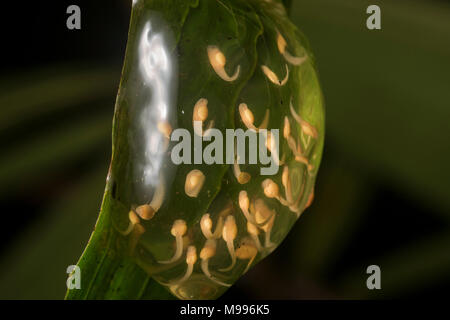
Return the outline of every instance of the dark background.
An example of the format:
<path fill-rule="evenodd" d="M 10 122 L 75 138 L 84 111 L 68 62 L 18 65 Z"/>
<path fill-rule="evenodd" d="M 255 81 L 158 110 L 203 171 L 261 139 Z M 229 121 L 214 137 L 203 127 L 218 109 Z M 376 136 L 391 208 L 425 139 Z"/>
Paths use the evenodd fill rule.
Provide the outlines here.
<path fill-rule="evenodd" d="M 293 0 L 292 19 L 309 39 L 316 56 L 326 102 L 327 118 L 327 134 L 323 162 L 318 178 L 315 203 L 305 213 L 279 248 L 245 276 L 225 294 L 224 298 L 295 299 L 366 298 L 428 298 L 448 296 L 450 285 L 450 128 L 450 6 L 448 1 L 427 1 Z M 1 9 L 0 142 L 0 199 L 1 221 L 0 246 L 0 299 L 61 299 L 65 294 L 66 267 L 77 262 L 93 228 L 101 201 L 110 155 L 111 122 L 126 43 L 131 0 L 109 1 L 71 1 L 19 3 Z M 370 31 L 365 27 L 366 7 L 377 3 L 382 9 L 382 30 Z M 72 4 L 80 5 L 82 12 L 82 30 L 73 32 L 66 28 L 66 8 Z M 373 264 L 381 266 L 382 290 L 369 291 L 366 287 L 366 268 Z"/>

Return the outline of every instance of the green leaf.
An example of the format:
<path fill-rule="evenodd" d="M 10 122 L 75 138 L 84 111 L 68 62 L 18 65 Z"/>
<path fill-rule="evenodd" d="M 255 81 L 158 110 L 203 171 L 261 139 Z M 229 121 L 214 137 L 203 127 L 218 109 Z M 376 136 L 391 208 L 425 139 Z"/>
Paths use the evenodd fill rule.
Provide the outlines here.
<path fill-rule="evenodd" d="M 312 55 L 305 39 L 287 17 L 281 2 L 221 0 L 217 1 L 139 1 L 133 8 L 125 61 L 115 111 L 113 131 L 113 154 L 100 216 L 90 241 L 78 264 L 83 273 L 82 290 L 69 290 L 66 299 L 134 299 L 155 297 L 146 286 L 155 287 L 149 276 L 163 284 L 178 298 L 210 299 L 219 297 L 229 286 L 210 275 L 202 250 L 206 240 L 201 222 L 208 212 L 214 220 L 225 219 L 225 228 L 239 228 L 237 239 L 226 240 L 227 230 L 222 231 L 224 240 L 214 240 L 214 251 L 209 270 L 218 269 L 234 260 L 229 271 L 223 275 L 230 286 L 253 265 L 272 252 L 284 238 L 309 201 L 322 154 L 324 131 L 323 101 Z M 296 200 L 288 202 L 266 195 L 264 200 L 255 197 L 264 197 L 267 178 L 259 174 L 260 164 L 252 167 L 242 166 L 253 176 L 245 187 L 231 164 L 183 164 L 176 166 L 162 145 L 155 147 L 158 138 L 163 139 L 160 128 L 186 129 L 194 138 L 195 105 L 204 100 L 214 127 L 225 138 L 227 129 L 248 127 L 240 108 L 246 102 L 258 123 L 269 113 L 268 129 L 282 129 L 289 119 L 295 147 L 283 140 L 280 151 L 285 167 L 269 179 L 272 184 L 284 184 L 287 198 L 291 191 L 282 180 L 291 185 Z M 257 247 L 259 240 L 249 238 L 246 219 L 239 199 L 243 190 L 249 193 L 251 209 L 259 203 L 258 209 L 271 216 L 260 226 L 265 233 L 264 247 Z M 200 184 L 201 192 L 193 195 L 188 192 L 190 174 L 200 172 L 205 181 Z M 169 259 L 177 252 L 183 253 L 187 246 L 186 255 L 175 255 L 176 260 L 168 264 L 160 261 Z M 152 204 L 161 197 L 161 205 Z M 247 257 L 247 249 L 256 254 Z M 174 145 L 167 140 L 168 149 Z"/>

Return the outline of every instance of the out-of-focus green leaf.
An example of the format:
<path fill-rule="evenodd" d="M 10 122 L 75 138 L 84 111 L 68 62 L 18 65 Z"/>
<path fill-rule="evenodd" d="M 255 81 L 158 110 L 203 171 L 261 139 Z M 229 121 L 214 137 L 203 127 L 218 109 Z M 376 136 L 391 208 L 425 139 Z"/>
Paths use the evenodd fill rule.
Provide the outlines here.
<path fill-rule="evenodd" d="M 296 225 L 293 242 L 299 244 L 292 248 L 293 268 L 297 268 L 316 278 L 320 278 L 330 273 L 330 269 L 340 257 L 353 238 L 363 214 L 370 195 L 370 190 L 362 178 L 350 171 L 341 163 L 330 163 L 325 161 L 319 176 L 316 197 L 310 209 L 305 212 L 301 224 Z"/>
<path fill-rule="evenodd" d="M 86 243 L 96 219 L 106 174 L 104 163 L 85 175 L 64 193 L 62 197 L 45 209 L 41 219 L 24 230 L 12 246 L 8 248 L 8 253 L 2 257 L 0 264 L 0 281 L 2 289 L 0 293 L 0 299 L 61 299 L 66 291 L 67 266 L 75 264 Z"/>
<path fill-rule="evenodd" d="M 53 128 L 48 132 L 34 136 L 22 145 L 18 145 L 1 154 L 0 161 L 0 192 L 3 192 L 21 184 L 27 184 L 35 177 L 52 170 L 55 165 L 64 166 L 65 162 L 69 162 L 75 158 L 82 155 L 87 155 L 100 145 L 107 142 L 110 135 L 111 123 L 111 117 L 99 114 L 79 122 L 65 124 L 61 125 L 57 128 Z"/>
<path fill-rule="evenodd" d="M 450 132 L 448 128 L 450 92 L 450 65 L 447 60 L 450 54 L 450 32 L 450 7 L 447 3 L 432 1 L 384 1 L 380 4 L 382 15 L 382 30 L 372 31 L 366 28 L 367 2 L 353 1 L 318 0 L 314 1 L 296 1 L 293 6 L 292 18 L 310 37 L 312 46 L 316 52 L 327 103 L 329 142 L 335 144 L 337 149 L 351 157 L 381 179 L 385 179 L 400 189 L 439 208 L 439 212 L 450 212 L 450 189 L 448 185 L 450 170 L 446 170 L 450 161 Z"/>
<path fill-rule="evenodd" d="M 56 111 L 65 109 L 69 106 L 80 105 L 87 105 L 98 97 L 109 96 L 113 95 L 118 83 L 117 79 L 118 75 L 115 71 L 107 68 L 97 69 L 69 69 L 65 72 L 61 72 L 53 75 L 47 75 L 44 73 L 38 73 L 34 75 L 18 75 L 12 80 L 13 84 L 9 83 L 4 86 L 0 94 L 1 115 L 0 120 L 0 134 L 7 128 L 13 127 L 19 123 L 33 120 L 47 116 Z M 1 83 L 6 80 L 0 80 Z"/>
<path fill-rule="evenodd" d="M 290 12 L 292 5 L 293 0 L 284 0 L 282 1 L 287 11 Z"/>
<path fill-rule="evenodd" d="M 341 279 L 339 285 L 340 289 L 344 295 L 348 297 L 377 298 L 390 298 L 406 293 L 411 290 L 417 290 L 441 279 L 448 275 L 448 271 L 450 268 L 450 236 L 447 234 L 440 234 L 428 239 L 422 240 L 380 257 L 373 257 L 373 261 L 378 261 L 377 264 L 380 268 L 381 272 L 381 286 L 382 290 L 377 290 L 371 291 L 367 289 L 366 280 L 370 276 L 364 272 L 369 264 L 366 261 L 356 269 L 350 269 Z"/>

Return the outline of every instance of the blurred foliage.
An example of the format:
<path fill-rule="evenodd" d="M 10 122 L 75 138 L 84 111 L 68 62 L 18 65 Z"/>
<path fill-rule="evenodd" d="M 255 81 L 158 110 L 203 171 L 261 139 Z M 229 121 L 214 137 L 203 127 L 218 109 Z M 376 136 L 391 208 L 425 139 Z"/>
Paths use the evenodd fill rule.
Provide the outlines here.
<path fill-rule="evenodd" d="M 291 18 L 306 34 L 316 55 L 327 106 L 327 135 L 323 166 L 320 172 L 314 205 L 303 216 L 279 249 L 245 276 L 223 297 L 280 298 L 389 298 L 438 294 L 442 286 L 450 284 L 450 190 L 449 186 L 450 131 L 446 122 L 450 117 L 450 63 L 450 7 L 448 3 L 435 1 L 412 1 L 298 0 L 293 2 Z M 5 234 L 0 259 L 0 298 L 62 299 L 65 292 L 66 267 L 77 262 L 93 228 L 98 214 L 110 157 L 110 135 L 114 101 L 120 77 L 121 63 L 109 67 L 68 64 L 25 71 L 14 76 L 1 74 L 0 83 L 0 141 L 2 148 L 0 159 L 0 190 Z M 370 263 L 380 265 L 382 272 L 382 291 L 370 293 L 365 286 L 367 267 Z M 382 9 L 382 31 L 370 31 L 365 28 L 366 9 L 369 4 L 379 4 Z"/>

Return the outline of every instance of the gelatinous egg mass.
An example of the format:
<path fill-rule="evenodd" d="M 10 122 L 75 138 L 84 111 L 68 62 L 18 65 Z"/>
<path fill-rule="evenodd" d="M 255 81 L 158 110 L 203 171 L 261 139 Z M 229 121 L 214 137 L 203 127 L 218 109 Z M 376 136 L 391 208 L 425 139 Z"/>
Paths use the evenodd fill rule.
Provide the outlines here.
<path fill-rule="evenodd" d="M 213 299 L 218 297 L 260 260 L 275 250 L 313 199 L 313 189 L 322 154 L 324 135 L 324 119 L 323 100 L 312 54 L 305 38 L 290 21 L 280 1 L 244 0 L 138 0 L 133 2 L 129 39 L 115 112 L 113 136 L 113 156 L 108 182 L 113 224 L 123 243 L 122 248 L 149 275 L 181 299 Z"/>

